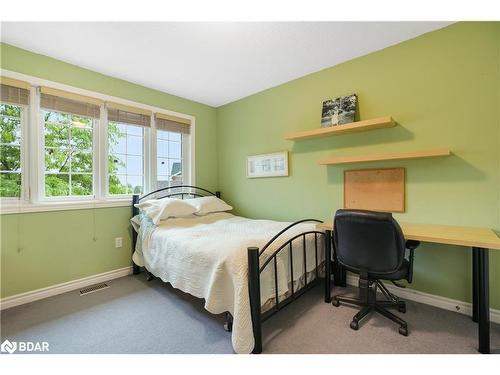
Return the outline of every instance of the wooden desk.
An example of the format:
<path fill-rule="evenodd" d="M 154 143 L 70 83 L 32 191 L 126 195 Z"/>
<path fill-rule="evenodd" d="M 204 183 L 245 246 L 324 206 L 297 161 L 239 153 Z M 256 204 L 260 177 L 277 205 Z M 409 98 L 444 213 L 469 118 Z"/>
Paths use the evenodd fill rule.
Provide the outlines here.
<path fill-rule="evenodd" d="M 418 241 L 471 247 L 473 260 L 472 264 L 473 282 L 472 288 L 473 292 L 473 321 L 478 322 L 479 353 L 490 353 L 490 327 L 489 304 L 489 250 L 500 250 L 500 239 L 493 230 L 486 228 L 463 227 L 455 226 L 424 224 L 400 223 L 404 235 L 407 240 L 418 240 Z M 318 229 L 325 230 L 326 234 L 326 259 L 332 259 L 333 232 L 333 224 L 324 223 L 316 225 Z M 331 302 L 331 287 L 330 283 L 332 271 L 331 262 L 327 262 L 325 282 L 325 302 Z M 345 286 L 345 270 L 336 262 L 334 273 L 334 285 Z"/>

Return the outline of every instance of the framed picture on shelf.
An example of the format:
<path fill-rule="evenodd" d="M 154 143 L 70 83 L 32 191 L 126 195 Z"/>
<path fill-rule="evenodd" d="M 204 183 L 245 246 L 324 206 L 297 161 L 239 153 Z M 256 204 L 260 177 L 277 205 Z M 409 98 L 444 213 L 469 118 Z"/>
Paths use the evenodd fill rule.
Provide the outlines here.
<path fill-rule="evenodd" d="M 247 159 L 247 177 L 252 178 L 273 177 L 288 176 L 288 152 L 286 151 L 273 153 L 248 156 Z"/>
<path fill-rule="evenodd" d="M 354 122 L 357 102 L 357 94 L 352 94 L 352 95 L 341 97 L 331 100 L 327 100 L 323 102 L 322 112 L 321 127 L 328 127 L 340 125 Z"/>

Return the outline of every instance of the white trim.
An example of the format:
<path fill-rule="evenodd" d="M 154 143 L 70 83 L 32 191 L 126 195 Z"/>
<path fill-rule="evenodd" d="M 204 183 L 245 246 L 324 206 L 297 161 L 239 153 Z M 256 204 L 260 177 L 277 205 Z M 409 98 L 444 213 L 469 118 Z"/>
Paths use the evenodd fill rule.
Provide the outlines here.
<path fill-rule="evenodd" d="M 36 87 L 31 87 L 30 106 L 30 114 L 29 139 L 30 155 L 29 155 L 32 168 L 30 171 L 30 203 L 37 204 L 44 192 L 44 177 L 41 171 L 43 172 L 44 164 L 44 156 L 43 152 L 44 142 L 44 136 L 43 129 L 41 125 L 40 106 L 40 100 L 39 89 Z"/>
<path fill-rule="evenodd" d="M 190 150 L 191 152 L 190 141 L 190 134 L 181 134 L 181 168 L 182 184 L 187 185 L 195 185 L 191 183 L 192 178 L 190 165 L 191 155 Z"/>
<path fill-rule="evenodd" d="M 35 92 L 35 101 L 32 106 L 33 112 L 35 116 L 30 127 L 34 130 L 31 135 L 33 139 L 32 142 L 34 146 L 33 153 L 35 159 L 36 167 L 35 171 L 37 191 L 37 195 L 33 196 L 31 203 L 42 203 L 45 199 L 45 131 L 44 116 L 42 116 L 40 102 L 40 88 L 38 85 Z"/>
<path fill-rule="evenodd" d="M 157 157 L 158 159 L 157 150 L 157 132 L 156 125 L 155 116 L 151 116 L 151 121 L 150 136 L 152 141 L 150 142 L 149 153 L 149 171 L 150 187 L 151 191 L 157 190 Z"/>
<path fill-rule="evenodd" d="M 67 292 L 82 288 L 99 283 L 126 276 L 132 273 L 132 267 L 126 267 L 114 270 L 91 276 L 43 288 L 7 297 L 0 300 L 0 310 L 7 309 L 16 306 L 28 303 Z"/>
<path fill-rule="evenodd" d="M 195 170 L 196 172 L 195 163 L 195 140 L 196 122 L 194 117 L 191 122 L 191 126 L 190 133 L 188 136 L 189 148 L 189 158 L 186 164 L 189 169 L 188 173 L 189 175 L 189 179 L 188 184 L 196 186 L 196 175 Z M 182 182 L 185 184 L 187 183 Z"/>
<path fill-rule="evenodd" d="M 151 178 L 151 162 L 152 158 L 151 149 L 152 142 L 156 142 L 156 139 L 153 139 L 151 135 L 151 128 L 144 128 L 143 135 L 143 192 L 141 195 L 151 191 L 153 191 L 152 186 L 153 182 Z M 155 116 L 151 116 L 152 119 Z M 128 154 L 128 148 L 127 151 Z M 127 182 L 128 185 L 128 179 Z"/>
<path fill-rule="evenodd" d="M 97 140 L 97 154 L 96 161 L 97 159 L 96 168 L 96 185 L 95 190 L 96 194 L 95 197 L 100 200 L 104 199 L 107 188 L 107 170 L 108 166 L 107 164 L 108 160 L 107 147 L 107 112 L 104 103 L 100 107 L 100 111 L 99 126 L 97 130 L 98 135 Z"/>
<path fill-rule="evenodd" d="M 407 288 L 401 288 L 391 285 L 386 285 L 387 289 L 392 293 L 403 299 L 411 300 L 417 302 L 429 305 L 451 311 L 457 312 L 468 316 L 472 316 L 472 304 L 462 301 L 452 299 L 419 291 Z M 500 323 L 500 310 L 490 308 L 490 321 L 496 323 Z M 358 286 L 358 281 L 359 277 L 353 274 L 347 274 L 346 281 L 348 285 Z"/>
<path fill-rule="evenodd" d="M 21 142 L 20 146 L 21 158 L 21 187 L 20 200 L 29 200 L 29 178 L 30 174 L 29 157 L 28 150 L 29 130 L 28 132 L 30 118 L 29 107 L 25 106 L 21 106 Z"/>
<path fill-rule="evenodd" d="M 108 135 L 108 125 L 107 109 L 104 103 L 101 105 L 100 122 L 100 126 L 99 130 L 100 138 L 99 150 L 100 168 L 100 194 L 97 199 L 108 199 L 109 179 L 109 168 L 108 161 L 109 156 Z"/>
<path fill-rule="evenodd" d="M 93 195 L 93 199 L 101 199 L 100 184 L 100 171 L 101 167 L 100 160 L 100 129 L 101 127 L 100 118 L 98 119 L 93 118 L 92 121 L 92 175 L 92 179 L 93 187 L 92 185 Z"/>
<path fill-rule="evenodd" d="M 90 199 L 79 201 L 69 201 L 71 202 L 57 201 L 51 202 L 49 201 L 33 203 L 18 200 L 14 201 L 2 202 L 0 204 L 0 214 L 11 214 L 37 212 L 60 211 L 82 209 L 116 207 L 131 206 L 131 196 L 119 199 L 110 199 L 104 200 Z"/>

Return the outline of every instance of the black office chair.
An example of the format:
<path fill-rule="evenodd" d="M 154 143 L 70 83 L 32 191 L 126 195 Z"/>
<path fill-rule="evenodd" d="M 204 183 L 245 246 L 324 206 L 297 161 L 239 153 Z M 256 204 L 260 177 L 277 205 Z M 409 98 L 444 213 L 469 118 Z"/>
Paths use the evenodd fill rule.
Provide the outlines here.
<path fill-rule="evenodd" d="M 408 336 L 408 327 L 406 322 L 385 308 L 397 307 L 399 312 L 406 313 L 406 304 L 390 292 L 380 280 L 388 280 L 401 287 L 396 281 L 406 279 L 408 283 L 412 283 L 414 250 L 420 245 L 418 241 L 405 241 L 401 228 L 390 213 L 385 213 L 360 210 L 347 210 L 341 209 L 336 212 L 334 219 L 334 240 L 337 261 L 349 271 L 359 274 L 359 299 L 340 296 L 334 296 L 332 304 L 338 307 L 341 302 L 363 307 L 353 318 L 350 327 L 355 330 L 359 330 L 359 323 L 370 311 L 375 311 L 400 325 L 398 333 Z M 387 299 L 380 301 L 375 299 L 377 287 Z M 406 248 L 409 250 L 409 258 L 405 259 Z"/>

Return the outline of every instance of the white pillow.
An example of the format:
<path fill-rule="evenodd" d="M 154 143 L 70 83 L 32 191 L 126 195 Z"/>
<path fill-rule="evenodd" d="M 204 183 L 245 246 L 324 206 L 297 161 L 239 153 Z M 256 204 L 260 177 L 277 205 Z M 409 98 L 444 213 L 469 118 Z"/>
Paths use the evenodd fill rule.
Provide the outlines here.
<path fill-rule="evenodd" d="M 232 207 L 222 200 L 214 196 L 205 196 L 207 197 L 202 197 L 190 199 L 186 200 L 196 209 L 195 215 L 205 215 L 210 213 L 217 212 L 229 211 L 233 209 Z"/>
<path fill-rule="evenodd" d="M 154 199 L 134 205 L 143 211 L 146 215 L 150 217 L 154 224 L 158 224 L 161 220 L 165 220 L 171 217 L 182 217 L 189 216 L 195 213 L 197 209 L 186 201 L 185 200 L 170 198 L 164 198 L 160 199 Z"/>

